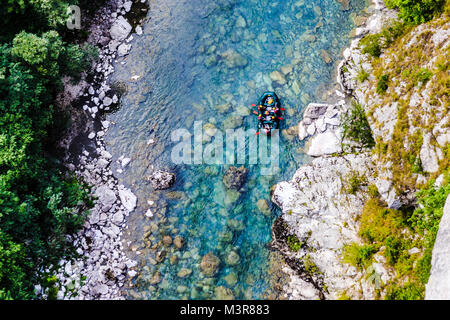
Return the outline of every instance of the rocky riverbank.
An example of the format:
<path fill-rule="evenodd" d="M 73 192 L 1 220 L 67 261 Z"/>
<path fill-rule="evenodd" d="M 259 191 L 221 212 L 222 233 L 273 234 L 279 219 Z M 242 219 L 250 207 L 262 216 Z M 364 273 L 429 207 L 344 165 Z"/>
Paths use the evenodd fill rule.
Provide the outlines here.
<path fill-rule="evenodd" d="M 60 261 L 60 267 L 57 276 L 59 284 L 58 299 L 124 299 L 122 290 L 128 279 L 134 277 L 137 272 L 132 269 L 138 264 L 126 256 L 121 234 L 126 227 L 126 218 L 137 206 L 137 198 L 132 191 L 119 183 L 110 168 L 112 156 L 107 150 L 103 139 L 109 128 L 115 124 L 104 120 L 104 115 L 118 106 L 120 95 L 118 88 L 111 88 L 108 80 L 114 69 L 114 63 L 122 63 L 131 48 L 130 42 L 133 38 L 142 34 L 142 29 L 137 22 L 141 22 L 148 10 L 146 1 L 110 0 L 97 12 L 92 20 L 82 20 L 82 23 L 89 25 L 87 42 L 99 48 L 99 57 L 94 66 L 94 75 L 85 76 L 76 86 L 66 82 L 65 91 L 60 95 L 59 104 L 69 110 L 72 115 L 72 123 L 66 135 L 61 140 L 61 146 L 66 152 L 65 162 L 67 167 L 79 178 L 92 188 L 92 194 L 94 198 L 94 206 L 90 211 L 89 220 L 85 222 L 84 228 L 70 239 L 73 243 L 80 257 L 75 261 Z M 125 170 L 129 160 L 125 155 L 121 160 L 121 170 Z"/>
<path fill-rule="evenodd" d="M 291 278 L 290 283 L 284 287 L 285 296 L 290 299 L 338 299 L 344 296 L 353 299 L 375 299 L 377 286 L 375 275 L 384 283 L 394 276 L 383 264 L 385 257 L 376 254 L 370 273 L 343 262 L 342 253 L 345 244 L 360 242 L 358 235 L 359 224 L 358 218 L 368 197 L 366 187 L 348 192 L 349 181 L 357 177 L 366 177 L 365 186 L 376 183 L 373 173 L 376 167 L 370 152 L 342 155 L 342 143 L 343 137 L 342 116 L 350 109 L 353 90 L 348 89 L 347 81 L 342 72 L 343 66 L 355 57 L 362 55 L 357 45 L 364 34 L 379 32 L 383 23 L 396 14 L 385 8 L 382 1 L 372 1 L 372 5 L 366 11 L 371 14 L 364 24 L 360 24 L 354 33 L 355 38 L 348 49 L 344 52 L 345 60 L 338 66 L 338 80 L 343 91 L 336 94 L 343 99 L 334 105 L 318 104 L 310 104 L 304 112 L 303 120 L 299 123 L 298 132 L 300 140 L 310 137 L 305 146 L 305 152 L 315 158 L 311 163 L 300 168 L 291 180 L 276 184 L 271 200 L 282 209 L 283 214 L 276 222 L 273 229 L 274 245 L 284 254 L 287 264 L 285 271 Z"/>

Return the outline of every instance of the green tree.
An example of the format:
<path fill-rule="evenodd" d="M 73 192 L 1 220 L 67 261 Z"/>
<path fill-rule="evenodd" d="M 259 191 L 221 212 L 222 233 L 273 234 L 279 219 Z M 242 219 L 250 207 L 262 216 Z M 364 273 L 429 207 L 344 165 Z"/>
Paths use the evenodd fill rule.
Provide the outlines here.
<path fill-rule="evenodd" d="M 406 22 L 414 24 L 418 24 L 426 22 L 432 19 L 437 13 L 442 11 L 443 7 L 447 0 L 385 0 L 385 3 L 388 8 L 394 8 L 399 10 L 399 17 Z"/>

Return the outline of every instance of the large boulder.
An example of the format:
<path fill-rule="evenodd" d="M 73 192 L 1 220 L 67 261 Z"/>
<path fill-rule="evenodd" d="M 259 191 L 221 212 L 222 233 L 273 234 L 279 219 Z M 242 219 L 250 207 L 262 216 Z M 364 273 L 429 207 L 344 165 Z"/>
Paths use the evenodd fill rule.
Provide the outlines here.
<path fill-rule="evenodd" d="M 118 189 L 119 189 L 119 196 L 122 203 L 125 208 L 130 212 L 132 212 L 135 208 L 137 204 L 137 198 L 131 191 L 131 190 L 126 188 L 122 185 L 120 185 Z"/>
<path fill-rule="evenodd" d="M 450 242 L 450 196 L 448 196 L 444 208 L 443 215 L 441 219 L 433 250 L 432 256 L 430 277 L 426 286 L 425 295 L 426 300 L 450 300 L 450 248 L 448 245 Z"/>
<path fill-rule="evenodd" d="M 247 169 L 244 167 L 237 168 L 233 166 L 231 166 L 227 171 L 224 176 L 222 181 L 226 187 L 226 188 L 236 190 L 242 189 L 241 188 L 245 182 L 246 177 L 247 173 Z"/>
<path fill-rule="evenodd" d="M 327 111 L 327 110 L 330 105 L 326 104 L 310 103 L 307 107 L 303 115 L 303 118 L 307 118 L 316 119 L 320 117 L 318 116 L 324 115 Z"/>
<path fill-rule="evenodd" d="M 431 143 L 431 134 L 428 133 L 423 135 L 423 143 L 420 152 L 420 158 L 423 169 L 425 172 L 432 173 L 436 172 L 439 170 L 439 166 L 437 154 L 434 147 Z"/>
<path fill-rule="evenodd" d="M 127 38 L 127 37 L 130 33 L 132 29 L 132 27 L 129 23 L 123 16 L 119 16 L 116 21 L 112 24 L 110 31 L 111 38 L 114 40 L 122 41 Z"/>
<path fill-rule="evenodd" d="M 102 210 L 106 212 L 110 209 L 117 199 L 115 192 L 105 185 L 102 185 L 96 189 L 94 196 L 98 198 L 98 200 L 101 204 L 102 208 Z"/>
<path fill-rule="evenodd" d="M 160 170 L 156 170 L 149 176 L 148 176 L 147 180 L 151 183 L 153 188 L 156 190 L 164 190 L 169 188 L 172 187 L 175 182 L 176 176 L 175 178 L 175 174 L 167 172 Z"/>
<path fill-rule="evenodd" d="M 329 155 L 342 152 L 341 141 L 335 132 L 329 130 L 323 133 L 319 133 L 309 140 L 306 147 L 307 147 L 306 153 L 311 156 L 316 157 L 325 155 Z"/>

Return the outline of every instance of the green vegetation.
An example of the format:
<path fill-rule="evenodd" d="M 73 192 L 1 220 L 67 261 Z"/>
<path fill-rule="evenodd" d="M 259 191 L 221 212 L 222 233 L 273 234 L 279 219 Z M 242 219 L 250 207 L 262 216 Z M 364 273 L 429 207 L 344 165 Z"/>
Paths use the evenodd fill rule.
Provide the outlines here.
<path fill-rule="evenodd" d="M 395 40 L 399 38 L 407 32 L 411 27 L 399 21 L 393 21 L 388 25 L 384 27 L 380 33 L 374 34 L 370 34 L 364 37 L 360 42 L 360 46 L 362 46 L 362 53 L 372 55 L 370 56 L 377 58 L 381 56 L 382 50 L 387 48 L 393 44 Z"/>
<path fill-rule="evenodd" d="M 381 43 L 381 39 L 382 39 L 380 34 L 370 34 L 372 35 L 368 35 L 361 40 L 360 44 L 363 48 L 362 53 L 367 54 L 369 54 L 374 57 L 379 57 L 381 54 L 381 50 L 382 48 Z"/>
<path fill-rule="evenodd" d="M 379 94 L 383 94 L 387 91 L 389 83 L 389 75 L 385 75 L 387 74 L 380 76 L 378 79 L 376 90 L 377 93 Z"/>
<path fill-rule="evenodd" d="M 309 275 L 314 276 L 320 275 L 321 273 L 318 267 L 312 259 L 310 255 L 308 254 L 303 257 L 302 258 L 303 265 L 305 269 L 305 270 Z"/>
<path fill-rule="evenodd" d="M 363 148 L 372 148 L 375 144 L 372 134 L 364 109 L 359 103 L 353 102 L 351 107 L 347 114 L 344 114 L 342 119 L 343 133 L 343 138 L 349 140 L 354 145 L 350 146 L 343 145 L 343 147 L 350 147 L 352 150 L 356 147 L 360 149 Z"/>
<path fill-rule="evenodd" d="M 429 185 L 424 188 L 416 194 L 420 206 L 415 209 L 394 210 L 386 208 L 386 204 L 377 198 L 370 198 L 366 203 L 360 219 L 360 226 L 359 235 L 365 243 L 361 245 L 352 243 L 345 246 L 343 252 L 343 261 L 352 265 L 361 270 L 366 269 L 371 265 L 375 253 L 383 255 L 386 259 L 387 263 L 396 273 L 396 279 L 391 283 L 385 285 L 386 299 L 423 299 L 425 287 L 430 273 L 432 251 L 446 199 L 450 192 L 449 176 L 447 172 L 444 186 L 438 189 L 433 186 L 434 180 L 430 181 Z M 409 252 L 414 247 L 418 253 Z"/>
<path fill-rule="evenodd" d="M 369 79 L 370 74 L 361 67 L 361 68 L 358 73 L 357 78 L 358 81 L 362 83 L 367 80 Z"/>
<path fill-rule="evenodd" d="M 443 11 L 444 5 L 446 2 L 446 0 L 385 0 L 385 3 L 388 8 L 394 8 L 399 10 L 399 17 L 403 20 L 409 23 L 414 24 L 418 24 L 426 22 L 430 20 L 438 13 Z"/>
<path fill-rule="evenodd" d="M 364 175 L 360 175 L 357 171 L 351 171 L 346 178 L 347 187 L 345 191 L 350 194 L 356 194 L 356 192 L 360 190 L 362 186 L 367 186 L 368 182 L 367 183 L 367 179 Z"/>
<path fill-rule="evenodd" d="M 290 249 L 294 252 L 298 252 L 303 245 L 303 243 L 299 240 L 297 236 L 293 235 L 290 235 L 288 238 L 288 245 Z"/>
<path fill-rule="evenodd" d="M 377 251 L 373 245 L 360 245 L 356 243 L 352 243 L 344 246 L 343 251 L 343 261 L 352 265 L 356 267 L 360 270 L 367 267 L 371 264 L 373 256 Z"/>
<path fill-rule="evenodd" d="M 27 1 L 11 0 L 3 4 L 0 23 L 2 30 L 0 38 L 0 299 L 34 299 L 34 286 L 38 284 L 49 289 L 50 298 L 54 293 L 55 280 L 51 274 L 45 274 L 41 271 L 57 266 L 59 260 L 64 257 L 69 258 L 75 255 L 74 249 L 65 235 L 76 233 L 84 222 L 88 208 L 92 205 L 89 195 L 89 188 L 70 175 L 58 162 L 54 146 L 57 123 L 61 122 L 60 116 L 53 104 L 56 95 L 62 87 L 61 78 L 69 75 L 75 81 L 79 79 L 80 73 L 88 67 L 95 56 L 95 49 L 70 43 L 64 26 L 68 1 L 44 0 Z"/>
<path fill-rule="evenodd" d="M 414 75 L 415 81 L 415 85 L 421 84 L 419 85 L 423 86 L 424 85 L 432 78 L 433 74 L 431 71 L 425 68 L 420 68 Z"/>
<path fill-rule="evenodd" d="M 363 244 L 351 243 L 343 248 L 343 261 L 353 265 L 359 269 L 368 271 L 374 261 L 382 261 L 387 270 L 395 275 L 394 279 L 382 285 L 378 293 L 385 292 L 385 299 L 423 299 L 426 285 L 430 274 L 432 251 L 446 199 L 450 193 L 448 159 L 450 155 L 450 146 L 440 146 L 432 135 L 430 141 L 431 145 L 441 150 L 443 155 L 438 162 L 440 168 L 434 173 L 424 172 L 419 154 L 424 142 L 425 135 L 431 133 L 436 124 L 448 113 L 450 80 L 448 55 L 450 50 L 434 43 L 431 39 L 435 29 L 443 27 L 449 21 L 450 1 L 434 1 L 386 0 L 390 7 L 398 8 L 403 22 L 396 22 L 384 28 L 380 33 L 366 36 L 360 43 L 363 52 L 372 56 L 373 77 L 364 74 L 358 75 L 358 81 L 370 79 L 369 94 L 373 97 L 376 92 L 380 101 L 375 104 L 367 106 L 369 119 L 373 128 L 381 128 L 384 124 L 373 114 L 382 106 L 390 106 L 397 109 L 397 117 L 390 139 L 377 138 L 374 150 L 381 168 L 389 167 L 392 174 L 393 186 L 398 195 L 405 195 L 412 190 L 421 190 L 416 193 L 417 206 L 395 210 L 387 208 L 387 204 L 380 200 L 380 195 L 375 185 L 368 185 L 368 199 L 361 214 L 358 218 L 360 223 L 359 234 Z M 424 101 L 431 104 L 431 109 L 425 111 L 415 97 L 426 84 L 430 99 Z M 349 185 L 347 192 L 351 193 L 360 188 L 361 183 L 356 175 L 348 178 Z M 415 25 L 438 16 L 441 11 L 446 11 L 443 15 L 431 21 L 420 32 Z M 434 178 L 444 173 L 445 181 L 440 188 L 434 187 Z M 389 86 L 397 90 L 388 90 Z M 375 175 L 382 173 L 376 170 Z M 379 58 L 382 52 L 384 58 Z"/>

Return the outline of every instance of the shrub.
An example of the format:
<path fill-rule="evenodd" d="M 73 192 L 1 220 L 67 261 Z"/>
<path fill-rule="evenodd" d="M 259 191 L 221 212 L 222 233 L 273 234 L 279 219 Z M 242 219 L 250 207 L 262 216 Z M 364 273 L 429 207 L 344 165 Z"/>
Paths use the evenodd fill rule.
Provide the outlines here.
<path fill-rule="evenodd" d="M 352 171 L 348 176 L 347 178 L 347 182 L 348 186 L 346 190 L 349 194 L 354 194 L 358 191 L 359 191 L 362 186 L 367 186 L 367 179 L 365 176 L 361 175 L 356 171 Z"/>
<path fill-rule="evenodd" d="M 376 90 L 377 93 L 379 94 L 383 94 L 387 91 L 388 87 L 389 79 L 389 75 L 385 75 L 387 74 L 380 76 L 378 79 Z"/>
<path fill-rule="evenodd" d="M 347 139 L 354 143 L 360 148 L 372 148 L 375 144 L 375 142 L 372 135 L 372 131 L 369 124 L 364 110 L 362 106 L 354 101 L 353 100 L 352 106 L 348 112 L 342 116 L 343 132 L 343 140 Z"/>
<path fill-rule="evenodd" d="M 379 57 L 381 54 L 381 48 L 382 50 L 381 41 L 381 35 L 379 34 L 372 34 L 365 36 L 360 42 L 361 47 L 362 45 L 362 53 L 367 54 L 369 54 L 374 57 Z"/>
<path fill-rule="evenodd" d="M 344 246 L 343 251 L 343 261 L 352 265 L 356 267 L 361 270 L 369 266 L 371 262 L 373 256 L 378 250 L 372 245 L 359 245 L 356 243 L 352 243 Z"/>
<path fill-rule="evenodd" d="M 383 47 L 386 48 L 390 46 L 394 41 L 402 36 L 409 28 L 405 23 L 396 20 L 382 28 L 381 35 L 383 39 Z"/>
<path fill-rule="evenodd" d="M 430 20 L 438 13 L 442 11 L 446 0 L 384 0 L 387 7 L 392 9 L 394 8 L 399 10 L 399 17 L 405 21 L 412 24 L 418 24 L 426 22 Z"/>
<path fill-rule="evenodd" d="M 365 204 L 361 218 L 359 234 L 366 244 L 362 245 L 352 244 L 344 247 L 344 261 L 352 264 L 361 268 L 368 265 L 372 254 L 382 247 L 386 248 L 381 252 L 387 258 L 387 262 L 396 270 L 398 281 L 386 285 L 386 299 L 424 299 L 425 284 L 430 276 L 432 252 L 441 217 L 446 199 L 450 192 L 449 176 L 448 172 L 444 172 L 445 180 L 445 185 L 437 190 L 433 185 L 434 181 L 430 181 L 428 185 L 416 194 L 419 205 L 416 209 L 395 210 L 386 208 L 384 203 L 376 198 L 369 199 Z M 414 255 L 409 255 L 408 250 L 414 247 L 418 248 L 424 254 Z M 412 234 L 416 235 L 413 240 Z"/>
<path fill-rule="evenodd" d="M 422 87 L 424 85 L 432 78 L 433 74 L 431 71 L 425 68 L 420 68 L 414 75 L 414 85 L 418 85 L 419 83 Z"/>
<path fill-rule="evenodd" d="M 358 71 L 357 80 L 362 83 L 363 82 L 367 80 L 369 78 L 370 74 L 361 67 L 362 68 Z"/>
<path fill-rule="evenodd" d="M 389 287 L 387 291 L 386 298 L 388 300 L 422 300 L 424 297 L 424 292 L 423 288 L 415 283 L 408 282 L 404 285 L 394 284 Z"/>
<path fill-rule="evenodd" d="M 369 184 L 368 190 L 369 196 L 372 198 L 378 198 L 380 196 L 377 186 L 375 184 L 371 184 L 370 186 Z"/>
<path fill-rule="evenodd" d="M 384 203 L 377 199 L 372 198 L 367 201 L 364 207 L 361 219 L 361 223 L 359 233 L 360 236 L 369 243 L 377 243 L 383 245 L 387 238 L 395 234 L 399 234 L 407 226 L 403 215 L 400 211 L 386 208 Z"/>
<path fill-rule="evenodd" d="M 385 255 L 387 259 L 388 263 L 392 264 L 390 265 L 395 265 L 399 259 L 401 252 L 404 248 L 403 247 L 403 242 L 399 239 L 393 236 L 391 236 L 386 239 L 384 243 L 386 248 L 385 251 Z"/>
<path fill-rule="evenodd" d="M 304 268 L 307 273 L 312 276 L 320 274 L 320 271 L 318 267 L 312 259 L 310 255 L 308 254 L 302 258 Z"/>
<path fill-rule="evenodd" d="M 298 252 L 302 246 L 304 244 L 294 235 L 290 235 L 288 238 L 288 245 L 290 249 L 294 252 Z"/>

